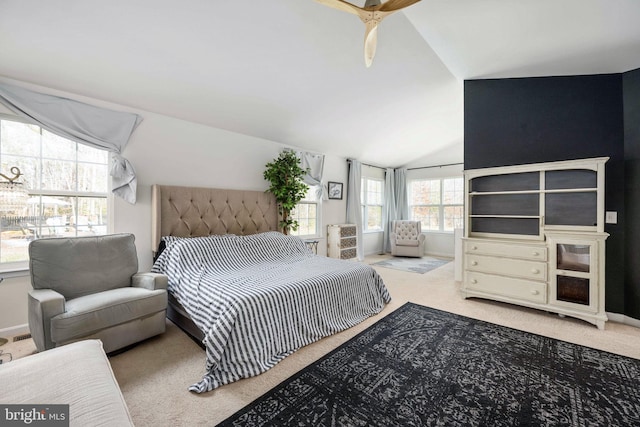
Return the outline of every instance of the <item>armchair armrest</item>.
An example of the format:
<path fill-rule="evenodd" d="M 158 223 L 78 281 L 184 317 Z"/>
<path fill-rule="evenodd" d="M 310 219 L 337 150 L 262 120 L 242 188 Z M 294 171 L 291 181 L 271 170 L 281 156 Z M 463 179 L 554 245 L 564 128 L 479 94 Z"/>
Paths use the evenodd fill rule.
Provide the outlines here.
<path fill-rule="evenodd" d="M 30 330 L 38 351 L 42 351 L 56 347 L 51 338 L 51 331 L 50 324 L 52 318 L 65 312 L 65 299 L 63 295 L 51 289 L 34 289 L 29 291 L 28 295 L 29 315 L 28 321 Z"/>
<path fill-rule="evenodd" d="M 425 235 L 421 233 L 418 236 L 419 245 L 420 244 L 422 244 L 425 240 Z"/>
<path fill-rule="evenodd" d="M 168 279 L 167 275 L 155 273 L 146 272 L 144 273 L 137 273 L 133 275 L 131 283 L 133 287 L 139 287 L 151 290 L 167 289 Z"/>

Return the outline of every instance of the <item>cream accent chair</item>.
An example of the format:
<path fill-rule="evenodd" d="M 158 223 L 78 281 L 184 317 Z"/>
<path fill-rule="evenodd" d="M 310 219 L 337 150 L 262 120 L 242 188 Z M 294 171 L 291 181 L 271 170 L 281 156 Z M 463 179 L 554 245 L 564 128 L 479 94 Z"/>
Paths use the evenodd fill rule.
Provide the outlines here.
<path fill-rule="evenodd" d="M 150 337 L 164 332 L 167 303 L 167 276 L 153 273 L 138 273 L 138 261 L 133 234 L 115 234 L 113 235 L 66 238 L 49 238 L 32 241 L 29 246 L 29 264 L 32 288 L 28 297 L 29 328 L 39 352 L 83 339 L 96 338 L 103 342 L 105 352 L 109 353 Z"/>
<path fill-rule="evenodd" d="M 391 252 L 393 256 L 418 257 L 422 257 L 424 254 L 424 244 L 425 236 L 421 232 L 421 223 L 418 221 L 402 220 L 396 220 L 392 222 L 392 230 L 390 234 Z"/>

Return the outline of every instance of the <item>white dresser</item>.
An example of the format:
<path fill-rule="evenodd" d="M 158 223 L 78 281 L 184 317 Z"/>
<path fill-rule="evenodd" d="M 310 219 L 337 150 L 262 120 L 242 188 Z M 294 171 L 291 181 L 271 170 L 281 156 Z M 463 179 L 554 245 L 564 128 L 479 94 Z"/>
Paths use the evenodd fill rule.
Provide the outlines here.
<path fill-rule="evenodd" d="M 463 240 L 463 280 L 461 291 L 463 297 L 481 297 L 540 309 L 585 320 L 602 329 L 607 319 L 605 308 L 605 241 L 608 236 L 604 231 L 604 166 L 608 158 L 588 159 L 470 170 L 465 171 L 466 204 L 465 209 L 465 236 Z"/>
<path fill-rule="evenodd" d="M 329 257 L 341 259 L 352 259 L 357 257 L 356 247 L 357 241 L 356 224 L 333 224 L 327 226 L 327 256 Z"/>

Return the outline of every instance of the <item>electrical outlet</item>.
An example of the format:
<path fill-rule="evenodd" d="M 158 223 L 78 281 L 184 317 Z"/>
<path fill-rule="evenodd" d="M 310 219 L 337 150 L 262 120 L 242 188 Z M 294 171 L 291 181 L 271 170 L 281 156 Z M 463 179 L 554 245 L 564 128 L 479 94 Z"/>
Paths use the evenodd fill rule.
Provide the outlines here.
<path fill-rule="evenodd" d="M 606 211 L 605 220 L 606 223 L 611 224 L 617 224 L 617 212 L 615 211 Z"/>

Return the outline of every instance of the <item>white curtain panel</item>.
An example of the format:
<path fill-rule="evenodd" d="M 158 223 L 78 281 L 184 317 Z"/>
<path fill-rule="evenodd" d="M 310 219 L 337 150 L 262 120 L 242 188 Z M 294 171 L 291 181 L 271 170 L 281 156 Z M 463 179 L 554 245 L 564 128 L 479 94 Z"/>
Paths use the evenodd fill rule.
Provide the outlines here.
<path fill-rule="evenodd" d="M 134 168 L 121 154 L 131 135 L 143 118 L 136 114 L 110 110 L 94 106 L 66 98 L 34 92 L 17 86 L 0 83 L 0 101 L 16 114 L 59 136 L 96 148 L 104 149 L 112 153 L 110 173 L 112 177 L 113 187 L 112 192 L 133 205 L 136 201 L 137 181 Z"/>
<path fill-rule="evenodd" d="M 306 184 L 315 189 L 316 193 L 316 200 L 328 200 L 327 190 L 324 188 L 323 181 L 323 172 L 325 155 L 299 151 L 297 150 L 296 155 L 300 160 L 302 169 L 307 169 L 308 171 L 303 180 Z"/>
<path fill-rule="evenodd" d="M 361 165 L 360 161 L 349 159 L 349 168 L 347 194 L 347 222 L 356 225 L 356 230 L 357 240 L 356 251 L 357 259 L 361 262 L 364 258 L 362 223 L 361 192 Z"/>

